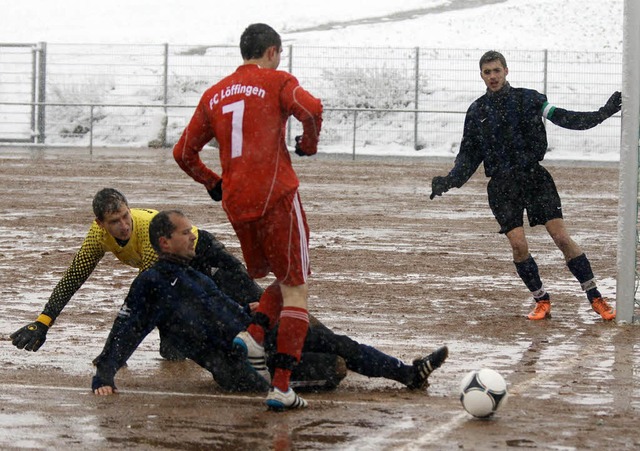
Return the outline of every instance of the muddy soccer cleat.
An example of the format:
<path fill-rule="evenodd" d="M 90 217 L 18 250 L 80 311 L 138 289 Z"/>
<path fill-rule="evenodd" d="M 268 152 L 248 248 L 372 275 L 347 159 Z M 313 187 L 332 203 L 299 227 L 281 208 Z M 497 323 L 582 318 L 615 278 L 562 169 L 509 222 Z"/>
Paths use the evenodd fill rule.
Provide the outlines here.
<path fill-rule="evenodd" d="M 423 389 L 429 386 L 428 378 L 432 372 L 443 364 L 448 355 L 448 347 L 443 346 L 427 356 L 421 359 L 417 359 L 413 361 L 413 366 L 415 369 L 415 374 L 413 380 L 406 386 L 410 389 Z"/>
<path fill-rule="evenodd" d="M 600 297 L 593 299 L 592 303 L 592 307 L 594 311 L 598 313 L 604 320 L 611 320 L 615 319 L 616 315 L 616 310 L 610 306 L 604 298 Z"/>
<path fill-rule="evenodd" d="M 535 308 L 528 314 L 527 318 L 530 320 L 542 320 L 551 317 L 551 305 L 549 300 L 536 301 Z"/>
<path fill-rule="evenodd" d="M 285 393 L 275 387 L 272 387 L 269 392 L 265 401 L 265 403 L 269 410 L 277 411 L 278 412 L 287 410 L 304 408 L 308 405 L 306 401 L 295 393 L 290 387 Z"/>
<path fill-rule="evenodd" d="M 242 331 L 234 338 L 232 346 L 234 351 L 242 357 L 246 359 L 253 368 L 269 383 L 271 382 L 271 377 L 266 364 L 265 352 L 263 346 L 259 345 L 251 335 L 246 331 Z"/>

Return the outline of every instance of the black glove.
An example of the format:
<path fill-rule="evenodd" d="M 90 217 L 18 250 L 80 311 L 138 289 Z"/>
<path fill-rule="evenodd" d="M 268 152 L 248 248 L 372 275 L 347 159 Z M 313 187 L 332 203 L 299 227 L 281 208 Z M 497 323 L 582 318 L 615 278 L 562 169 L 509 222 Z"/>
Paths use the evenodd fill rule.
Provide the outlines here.
<path fill-rule="evenodd" d="M 432 192 L 429 199 L 433 200 L 436 196 L 440 196 L 444 193 L 448 191 L 452 186 L 448 178 L 449 177 L 437 176 L 432 179 Z"/>
<path fill-rule="evenodd" d="M 213 188 L 207 191 L 211 198 L 216 202 L 217 202 L 221 201 L 222 197 L 222 179 L 220 179 Z"/>
<path fill-rule="evenodd" d="M 603 118 L 603 120 L 608 118 L 615 114 L 621 110 L 622 102 L 621 92 L 617 91 L 613 93 L 604 106 L 599 109 L 600 112 Z"/>
<path fill-rule="evenodd" d="M 13 344 L 19 349 L 24 349 L 28 351 L 36 351 L 43 345 L 46 340 L 46 335 L 49 327 L 38 321 L 36 321 L 23 327 L 10 335 Z"/>
<path fill-rule="evenodd" d="M 99 388 L 106 386 L 108 386 L 112 387 L 114 391 L 118 389 L 117 388 L 113 380 L 107 381 L 101 377 L 97 375 L 95 375 L 92 380 L 92 391 L 94 392 Z"/>
<path fill-rule="evenodd" d="M 295 137 L 296 146 L 295 144 L 295 153 L 300 156 L 309 156 L 308 154 L 303 151 L 300 144 L 303 136 L 299 135 Z"/>

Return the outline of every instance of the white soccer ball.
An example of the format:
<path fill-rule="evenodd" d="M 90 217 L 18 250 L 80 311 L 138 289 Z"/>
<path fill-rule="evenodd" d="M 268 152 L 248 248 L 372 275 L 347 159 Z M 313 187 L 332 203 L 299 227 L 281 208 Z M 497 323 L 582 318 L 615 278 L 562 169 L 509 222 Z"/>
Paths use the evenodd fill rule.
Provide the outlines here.
<path fill-rule="evenodd" d="M 506 382 L 502 376 L 497 372 L 493 370 L 484 368 L 479 370 L 474 370 L 468 373 L 462 380 L 460 386 L 460 400 L 465 410 L 470 414 L 478 418 L 486 418 L 492 416 L 500 406 L 504 405 L 508 396 Z"/>

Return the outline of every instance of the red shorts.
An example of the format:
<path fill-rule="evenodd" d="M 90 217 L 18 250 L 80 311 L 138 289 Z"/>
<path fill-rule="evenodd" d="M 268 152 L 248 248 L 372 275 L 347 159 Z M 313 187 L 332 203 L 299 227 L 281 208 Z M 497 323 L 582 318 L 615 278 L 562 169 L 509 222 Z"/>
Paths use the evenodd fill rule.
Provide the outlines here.
<path fill-rule="evenodd" d="M 305 213 L 301 204 L 298 192 L 294 191 L 283 198 L 279 203 L 269 210 L 258 220 L 247 222 L 232 223 L 242 249 L 244 259 L 250 276 L 256 279 L 264 277 L 273 272 L 279 283 L 291 286 L 297 286 L 306 283 L 307 277 L 310 273 L 309 254 L 309 230 Z"/>

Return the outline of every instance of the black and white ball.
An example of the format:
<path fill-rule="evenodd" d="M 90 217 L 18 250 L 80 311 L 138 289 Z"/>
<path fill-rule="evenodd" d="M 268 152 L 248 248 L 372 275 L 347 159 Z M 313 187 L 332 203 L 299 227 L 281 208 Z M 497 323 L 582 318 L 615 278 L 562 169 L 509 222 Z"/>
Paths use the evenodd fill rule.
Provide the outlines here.
<path fill-rule="evenodd" d="M 479 370 L 474 370 L 468 373 L 462 380 L 460 386 L 460 400 L 465 410 L 474 417 L 481 418 L 487 418 L 493 415 L 501 406 L 505 404 L 508 396 L 506 381 L 499 373 L 493 370 L 484 368 Z"/>

